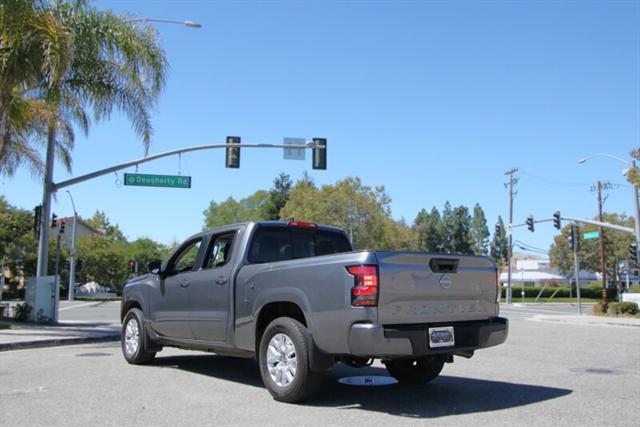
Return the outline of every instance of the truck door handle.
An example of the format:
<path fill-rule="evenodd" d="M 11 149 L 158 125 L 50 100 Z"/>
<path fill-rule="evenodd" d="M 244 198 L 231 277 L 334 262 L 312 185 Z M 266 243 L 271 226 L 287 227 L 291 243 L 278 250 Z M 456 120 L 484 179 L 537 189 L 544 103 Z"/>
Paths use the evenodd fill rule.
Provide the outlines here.
<path fill-rule="evenodd" d="M 191 283 L 187 280 L 181 280 L 179 284 L 181 288 L 185 288 L 189 286 L 190 284 Z"/>
<path fill-rule="evenodd" d="M 217 279 L 215 283 L 221 286 L 227 283 L 227 279 L 223 277 L 221 277 Z"/>

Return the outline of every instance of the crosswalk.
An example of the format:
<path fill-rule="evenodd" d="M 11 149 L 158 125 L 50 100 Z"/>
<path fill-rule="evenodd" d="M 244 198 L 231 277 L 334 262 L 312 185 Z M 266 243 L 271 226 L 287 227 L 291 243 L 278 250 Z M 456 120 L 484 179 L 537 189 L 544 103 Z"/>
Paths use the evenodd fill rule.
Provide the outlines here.
<path fill-rule="evenodd" d="M 512 319 L 525 319 L 537 315 L 578 315 L 578 304 L 552 304 L 548 303 L 538 304 L 516 304 L 500 304 L 500 315 Z M 591 304 L 582 304 L 582 313 L 591 313 Z"/>

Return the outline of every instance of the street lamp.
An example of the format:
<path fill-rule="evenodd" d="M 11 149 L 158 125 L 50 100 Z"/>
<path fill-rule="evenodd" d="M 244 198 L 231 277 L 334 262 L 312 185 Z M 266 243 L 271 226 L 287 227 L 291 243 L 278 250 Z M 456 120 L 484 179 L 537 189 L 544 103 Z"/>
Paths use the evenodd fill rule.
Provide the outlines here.
<path fill-rule="evenodd" d="M 76 251 L 76 231 L 77 227 L 78 217 L 75 205 L 74 200 L 69 190 L 66 191 L 66 192 L 70 198 L 72 205 L 74 213 L 74 218 L 72 228 L 69 271 L 69 287 L 68 300 L 73 302 L 74 298 L 75 281 Z"/>
<path fill-rule="evenodd" d="M 638 197 L 638 185 L 633 184 L 632 192 L 634 205 L 635 209 L 635 236 L 636 244 L 640 246 L 640 203 Z M 628 160 L 606 153 L 597 153 L 597 154 L 584 158 L 580 159 L 577 163 L 583 164 L 590 160 L 594 158 L 600 157 L 604 157 L 612 159 L 620 162 L 627 165 L 631 168 L 635 168 L 636 166 L 635 160 Z"/>
<path fill-rule="evenodd" d="M 137 18 L 131 19 L 125 21 L 126 23 L 139 22 L 153 22 L 166 23 L 182 25 L 186 26 L 190 28 L 201 28 L 202 25 L 193 21 L 189 20 L 184 21 L 174 20 L 155 19 L 151 18 Z"/>

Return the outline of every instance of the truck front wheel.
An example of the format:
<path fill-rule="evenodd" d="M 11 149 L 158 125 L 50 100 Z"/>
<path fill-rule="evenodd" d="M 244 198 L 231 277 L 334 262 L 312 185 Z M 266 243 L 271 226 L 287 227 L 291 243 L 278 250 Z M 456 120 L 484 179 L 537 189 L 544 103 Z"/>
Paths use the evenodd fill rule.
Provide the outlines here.
<path fill-rule="evenodd" d="M 390 375 L 403 384 L 422 384 L 430 381 L 436 378 L 440 373 L 444 365 L 444 361 L 426 357 L 415 360 L 408 360 L 404 359 L 383 361 Z"/>
<path fill-rule="evenodd" d="M 300 401 L 310 396 L 320 386 L 321 374 L 311 371 L 309 363 L 309 353 L 313 350 L 312 339 L 306 327 L 296 320 L 288 317 L 281 317 L 274 320 L 267 326 L 260 340 L 259 355 L 259 364 L 262 381 L 270 393 L 276 400 L 290 403 Z"/>
<path fill-rule="evenodd" d="M 127 312 L 124 318 L 121 335 L 121 343 L 123 354 L 127 362 L 131 364 L 143 364 L 151 362 L 155 358 L 156 352 L 152 351 L 148 351 L 147 346 L 146 334 L 145 332 L 142 313 L 138 308 L 133 308 Z"/>

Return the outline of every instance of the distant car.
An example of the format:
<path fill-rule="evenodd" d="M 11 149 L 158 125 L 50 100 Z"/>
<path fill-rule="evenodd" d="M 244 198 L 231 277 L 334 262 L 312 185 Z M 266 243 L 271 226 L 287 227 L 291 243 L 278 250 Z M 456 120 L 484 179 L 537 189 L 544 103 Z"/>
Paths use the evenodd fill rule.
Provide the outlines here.
<path fill-rule="evenodd" d="M 471 357 L 476 349 L 498 345 L 506 340 L 508 328 L 507 320 L 498 316 L 496 267 L 487 257 L 402 252 L 354 251 L 344 232 L 338 228 L 298 222 L 250 222 L 208 230 L 190 237 L 163 262 L 150 262 L 150 273 L 133 279 L 125 286 L 121 308 L 123 353 L 127 362 L 137 364 L 150 362 L 164 345 L 240 357 L 257 357 L 263 382 L 275 399 L 287 402 L 299 401 L 309 396 L 319 387 L 322 374 L 339 361 L 361 368 L 380 358 L 392 376 L 402 383 L 422 383 L 437 378 L 445 362 L 452 362 L 454 355 Z"/>

